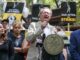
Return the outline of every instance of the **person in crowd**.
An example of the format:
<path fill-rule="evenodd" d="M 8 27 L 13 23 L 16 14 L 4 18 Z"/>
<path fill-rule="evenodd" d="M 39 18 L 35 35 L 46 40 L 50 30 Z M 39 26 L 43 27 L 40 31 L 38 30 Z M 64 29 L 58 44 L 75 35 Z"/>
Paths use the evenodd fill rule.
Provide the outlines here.
<path fill-rule="evenodd" d="M 71 59 L 74 60 L 80 60 L 80 29 L 73 31 L 70 36 L 70 49 Z"/>
<path fill-rule="evenodd" d="M 40 9 L 39 16 L 39 21 L 37 22 L 32 22 L 29 26 L 27 33 L 26 40 L 30 41 L 31 42 L 35 41 L 36 37 L 40 36 L 41 34 L 45 37 L 41 39 L 44 40 L 44 38 L 51 34 L 56 34 L 56 33 L 61 36 L 65 36 L 65 34 L 63 30 L 61 28 L 61 32 L 64 34 L 58 33 L 56 26 L 53 26 L 49 24 L 49 22 L 51 18 L 52 14 L 52 10 L 47 7 L 44 7 Z M 43 46 L 42 51 L 42 55 L 41 60 L 62 60 L 64 59 L 62 53 L 59 54 L 55 56 L 56 55 L 51 55 L 46 52 Z M 59 30 L 59 32 L 60 32 L 60 31 Z M 44 41 L 43 40 L 43 42 L 44 42 Z M 57 59 L 55 59 L 55 58 L 56 58 Z"/>
<path fill-rule="evenodd" d="M 64 60 L 69 60 L 68 53 L 69 55 L 69 51 L 68 46 L 65 42 L 64 44 L 63 53 L 62 51 L 64 58 Z M 61 35 L 64 35 L 64 32 L 60 30 L 64 30 L 64 28 L 57 26 L 56 25 L 57 31 L 58 36 L 59 35 L 63 34 Z M 66 39 L 69 40 L 66 38 L 69 38 L 65 35 L 63 38 L 64 40 Z"/>
<path fill-rule="evenodd" d="M 12 40 L 14 48 L 14 53 L 13 58 L 14 56 L 13 60 L 25 60 L 25 58 L 27 57 L 28 47 L 28 42 L 24 39 L 25 37 L 25 31 L 22 31 L 21 28 L 21 24 L 19 22 L 15 22 L 14 24 L 13 22 L 13 29 L 8 33 L 8 37 Z M 24 56 L 26 55 L 26 57 Z"/>
<path fill-rule="evenodd" d="M 0 24 L 0 60 L 12 60 L 12 55 L 13 57 L 14 50 L 12 42 L 9 38 L 7 38 L 6 30 L 4 28 L 2 24 Z"/>
<path fill-rule="evenodd" d="M 5 29 L 8 30 L 9 28 L 9 21 L 6 19 L 5 19 L 1 21 L 2 24 Z"/>

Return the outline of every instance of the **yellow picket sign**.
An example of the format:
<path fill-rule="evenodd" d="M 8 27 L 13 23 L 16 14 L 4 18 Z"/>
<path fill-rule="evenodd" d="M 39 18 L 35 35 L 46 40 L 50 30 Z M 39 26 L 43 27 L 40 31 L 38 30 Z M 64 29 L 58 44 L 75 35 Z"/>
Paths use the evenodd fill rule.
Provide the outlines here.
<path fill-rule="evenodd" d="M 70 37 L 71 31 L 65 31 L 66 36 L 69 37 Z"/>
<path fill-rule="evenodd" d="M 5 13 L 3 14 L 3 18 L 1 19 L 5 20 L 3 19 L 8 19 L 10 15 L 11 16 L 14 16 L 16 21 L 20 21 L 22 16 L 22 14 L 10 13 Z"/>

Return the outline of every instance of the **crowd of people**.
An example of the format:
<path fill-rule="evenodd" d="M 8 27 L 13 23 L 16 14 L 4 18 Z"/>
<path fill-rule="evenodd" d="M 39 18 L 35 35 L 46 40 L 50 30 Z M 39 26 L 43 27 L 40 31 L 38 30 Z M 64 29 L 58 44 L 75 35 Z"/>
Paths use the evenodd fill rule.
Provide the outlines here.
<path fill-rule="evenodd" d="M 43 7 L 42 9 L 41 7 L 39 14 L 39 18 L 38 22 L 31 22 L 31 16 L 28 16 L 28 19 L 23 18 L 23 19 L 25 23 L 24 22 L 22 26 L 21 23 L 22 22 L 15 22 L 12 24 L 12 28 L 10 29 L 8 25 L 9 23 L 9 21 L 7 20 L 2 20 L 0 24 L 0 60 L 26 60 L 27 55 L 28 51 L 29 48 L 31 44 L 37 40 L 36 45 L 38 48 L 39 51 L 40 49 L 39 54 L 41 55 L 40 60 L 69 60 L 67 54 L 68 56 L 67 51 L 65 45 L 62 51 L 62 52 L 57 55 L 51 55 L 46 52 L 44 48 L 43 43 L 46 37 L 51 34 L 57 34 L 62 37 L 66 37 L 66 35 L 64 29 L 63 29 L 59 26 L 53 26 L 49 24 L 49 22 L 52 16 L 52 11 L 51 9 L 47 7 Z M 72 59 L 73 60 L 80 60 L 80 55 L 79 51 L 80 49 L 79 45 L 80 47 L 80 43 L 79 39 L 80 40 L 79 36 L 80 30 L 79 30 L 72 32 L 70 38 L 70 51 L 69 49 L 71 58 L 70 60 Z M 26 28 L 24 29 L 26 30 L 22 30 L 22 27 Z M 27 32 L 27 36 L 26 34 Z"/>

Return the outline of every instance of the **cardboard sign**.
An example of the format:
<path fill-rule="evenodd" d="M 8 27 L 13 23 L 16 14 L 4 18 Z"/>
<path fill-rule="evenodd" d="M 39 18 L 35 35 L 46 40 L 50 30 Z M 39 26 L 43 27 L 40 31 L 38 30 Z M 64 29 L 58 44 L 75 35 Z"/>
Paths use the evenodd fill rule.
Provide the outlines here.
<path fill-rule="evenodd" d="M 24 3 L 22 2 L 7 2 L 5 9 L 5 13 L 3 15 L 3 20 L 6 19 L 10 18 L 8 17 L 10 16 L 14 16 L 16 21 L 20 21 L 21 19 L 24 6 Z"/>
<path fill-rule="evenodd" d="M 66 23 L 71 23 L 76 21 L 76 3 L 74 2 L 62 2 L 61 7 L 62 8 L 61 13 L 61 21 L 65 22 Z"/>
<path fill-rule="evenodd" d="M 22 16 L 22 14 L 10 13 L 4 13 L 3 16 L 3 20 L 6 19 L 8 19 L 10 15 L 11 16 L 15 16 L 15 20 L 18 21 L 20 21 Z"/>
<path fill-rule="evenodd" d="M 20 2 L 7 2 L 6 8 L 5 9 L 5 13 L 22 13 L 24 5 L 24 3 Z"/>

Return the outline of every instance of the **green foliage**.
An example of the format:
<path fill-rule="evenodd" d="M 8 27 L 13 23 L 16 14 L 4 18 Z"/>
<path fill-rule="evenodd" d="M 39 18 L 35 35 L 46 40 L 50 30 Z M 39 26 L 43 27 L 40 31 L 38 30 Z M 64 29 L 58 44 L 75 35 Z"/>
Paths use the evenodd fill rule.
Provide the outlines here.
<path fill-rule="evenodd" d="M 56 6 L 55 0 L 43 0 L 43 4 L 45 4 L 50 5 L 50 6 L 52 9 L 57 7 Z"/>
<path fill-rule="evenodd" d="M 77 15 L 80 16 L 80 2 L 78 2 L 77 5 Z"/>
<path fill-rule="evenodd" d="M 79 24 L 80 24 L 80 1 L 78 0 L 77 4 L 76 8 L 77 6 L 76 14 L 77 12 L 77 18 L 76 23 Z"/>

